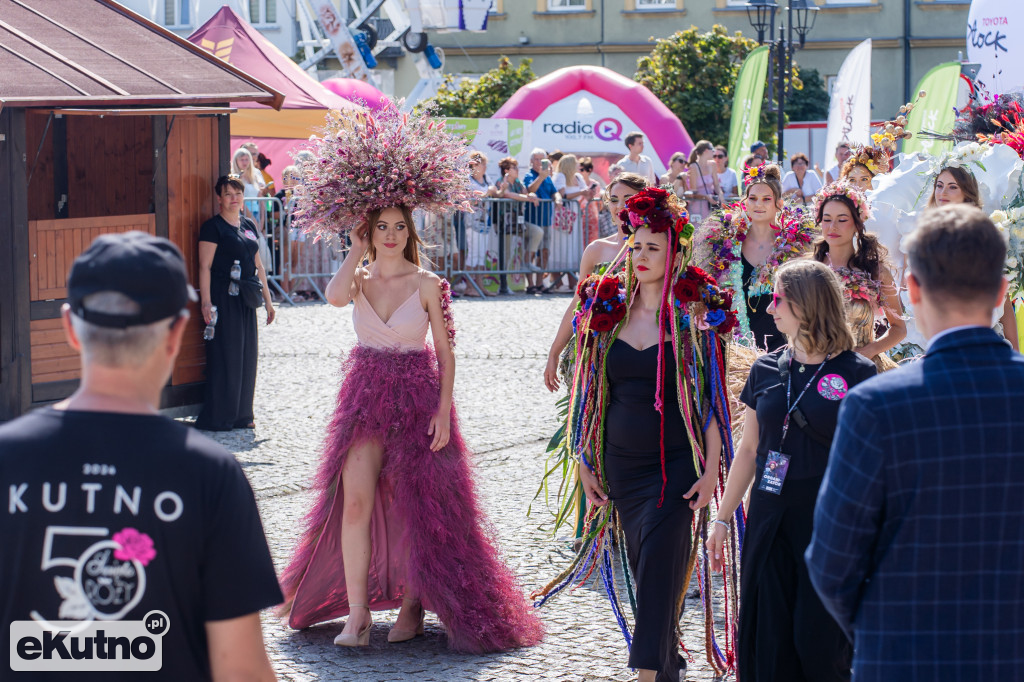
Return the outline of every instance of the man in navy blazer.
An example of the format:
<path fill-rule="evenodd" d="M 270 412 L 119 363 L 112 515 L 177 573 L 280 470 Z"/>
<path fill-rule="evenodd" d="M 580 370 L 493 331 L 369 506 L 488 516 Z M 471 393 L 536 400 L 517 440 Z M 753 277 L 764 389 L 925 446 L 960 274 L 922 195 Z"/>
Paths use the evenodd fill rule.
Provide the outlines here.
<path fill-rule="evenodd" d="M 814 517 L 814 533 L 806 554 L 810 577 L 823 602 L 854 643 L 853 680 L 858 681 L 1024 680 L 1024 360 L 991 327 L 993 309 L 1002 307 L 1008 284 L 1002 275 L 1006 251 L 1004 239 L 983 212 L 966 204 L 926 211 L 909 241 L 907 285 L 919 328 L 931 341 L 924 359 L 857 385 L 845 398 Z"/>

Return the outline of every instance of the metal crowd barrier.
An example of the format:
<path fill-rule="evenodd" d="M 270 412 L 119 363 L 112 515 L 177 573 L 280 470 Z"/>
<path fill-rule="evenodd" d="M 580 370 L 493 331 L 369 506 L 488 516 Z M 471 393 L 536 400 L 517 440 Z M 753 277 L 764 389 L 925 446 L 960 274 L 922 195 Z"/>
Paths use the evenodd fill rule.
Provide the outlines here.
<path fill-rule="evenodd" d="M 473 212 L 454 212 L 440 217 L 415 211 L 416 228 L 424 244 L 423 254 L 428 261 L 423 266 L 448 279 L 457 290 L 472 288 L 482 297 L 486 291 L 503 294 L 524 291 L 530 284 L 543 282 L 545 275 L 574 281 L 582 254 L 591 234 L 597 231 L 595 216 L 591 216 L 585 204 L 574 200 L 557 205 L 552 199 L 527 202 L 510 199 L 483 198 L 472 200 Z M 272 198 L 246 199 L 246 204 L 266 240 L 261 252 L 270 286 L 287 303 L 294 305 L 297 292 L 306 292 L 326 302 L 323 289 L 344 260 L 348 247 L 339 237 L 315 240 L 293 225 L 294 202 Z"/>

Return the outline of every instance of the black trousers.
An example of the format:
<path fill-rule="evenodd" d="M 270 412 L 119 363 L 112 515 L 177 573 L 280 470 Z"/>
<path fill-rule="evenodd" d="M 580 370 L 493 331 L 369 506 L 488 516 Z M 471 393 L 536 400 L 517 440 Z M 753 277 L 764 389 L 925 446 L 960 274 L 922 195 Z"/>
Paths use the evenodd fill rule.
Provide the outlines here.
<path fill-rule="evenodd" d="M 741 562 L 741 583 L 737 649 L 739 678 L 745 682 L 779 681 L 796 682 L 848 682 L 851 678 L 852 648 L 844 633 L 826 609 L 811 584 L 803 555 L 809 543 L 813 528 L 813 509 L 821 478 L 787 481 L 783 493 L 788 499 L 756 490 L 752 492 Z"/>
<path fill-rule="evenodd" d="M 222 431 L 244 427 L 253 420 L 253 404 L 258 355 L 257 320 L 255 309 L 246 306 L 239 296 L 224 295 L 211 295 L 212 303 L 217 306 L 219 315 L 214 338 L 206 343 L 206 371 L 205 402 L 194 426 L 203 430 Z"/>

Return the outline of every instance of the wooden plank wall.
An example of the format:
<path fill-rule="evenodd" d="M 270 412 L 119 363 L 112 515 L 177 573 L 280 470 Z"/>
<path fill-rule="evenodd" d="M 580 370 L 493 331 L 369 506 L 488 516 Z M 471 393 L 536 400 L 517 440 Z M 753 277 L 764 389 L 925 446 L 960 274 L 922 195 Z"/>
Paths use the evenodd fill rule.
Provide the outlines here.
<path fill-rule="evenodd" d="M 101 234 L 116 233 L 138 230 L 155 234 L 155 216 L 149 213 L 128 215 L 29 221 L 30 285 L 30 301 L 37 301 L 66 298 L 66 279 L 73 261 Z"/>
<path fill-rule="evenodd" d="M 28 154 L 27 165 L 32 175 L 29 187 L 29 220 L 43 220 L 59 218 L 54 191 L 56 165 L 53 157 L 55 136 L 65 131 L 67 155 L 67 218 L 75 218 L 127 215 L 153 212 L 153 187 L 154 163 L 152 122 L 149 116 L 100 117 L 96 116 L 66 116 L 63 128 L 57 127 L 52 119 L 47 128 L 48 114 L 29 113 L 26 118 Z"/>
<path fill-rule="evenodd" d="M 220 174 L 220 147 L 218 117 L 173 119 L 166 149 L 168 197 L 168 238 L 180 247 L 185 258 L 191 281 L 198 289 L 198 234 L 200 225 L 216 213 L 214 185 Z M 176 366 L 171 379 L 173 385 L 204 381 L 205 345 L 202 339 L 202 315 L 197 304 L 190 304 L 192 313 Z"/>
<path fill-rule="evenodd" d="M 66 279 L 72 262 L 97 237 L 102 234 L 139 230 L 155 234 L 155 217 L 152 213 L 135 215 L 55 220 L 29 221 L 29 288 L 31 301 L 66 298 Z M 78 355 L 66 342 L 59 318 L 31 320 L 30 325 L 31 373 L 33 384 L 48 382 L 74 380 L 80 378 L 80 364 Z"/>

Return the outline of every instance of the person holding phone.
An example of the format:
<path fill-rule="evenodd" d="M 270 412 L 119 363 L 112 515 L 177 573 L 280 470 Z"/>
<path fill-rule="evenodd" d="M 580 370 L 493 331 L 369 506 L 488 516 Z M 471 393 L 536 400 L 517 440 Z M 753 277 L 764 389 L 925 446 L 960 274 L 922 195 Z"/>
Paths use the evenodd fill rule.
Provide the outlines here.
<path fill-rule="evenodd" d="M 553 204 L 560 205 L 562 198 L 554 184 L 551 175 L 551 164 L 544 149 L 539 147 L 532 150 L 530 159 L 531 169 L 523 180 L 528 192 L 535 194 L 541 201 L 539 205 L 527 207 L 526 218 L 527 229 L 532 231 L 531 225 L 543 231 L 540 245 L 540 258 L 538 272 L 527 276 L 528 284 L 527 293 L 536 294 L 542 290 L 542 273 L 547 264 L 550 251 L 550 232 L 553 214 Z M 528 263 L 534 258 L 537 248 L 528 244 L 528 251 L 526 258 Z"/>

